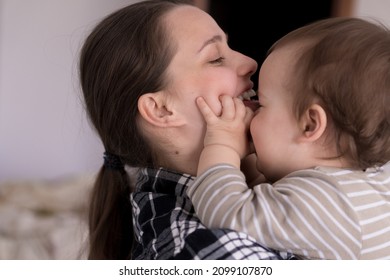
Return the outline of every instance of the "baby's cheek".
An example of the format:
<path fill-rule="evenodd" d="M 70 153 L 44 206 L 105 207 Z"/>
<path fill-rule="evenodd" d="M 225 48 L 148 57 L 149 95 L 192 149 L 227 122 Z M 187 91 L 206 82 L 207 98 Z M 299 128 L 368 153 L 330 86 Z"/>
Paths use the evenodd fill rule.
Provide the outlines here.
<path fill-rule="evenodd" d="M 256 133 L 258 133 L 258 128 L 259 124 L 256 118 L 256 116 L 253 118 L 252 118 L 249 129 L 252 140 L 252 142 L 255 137 L 256 139 Z"/>

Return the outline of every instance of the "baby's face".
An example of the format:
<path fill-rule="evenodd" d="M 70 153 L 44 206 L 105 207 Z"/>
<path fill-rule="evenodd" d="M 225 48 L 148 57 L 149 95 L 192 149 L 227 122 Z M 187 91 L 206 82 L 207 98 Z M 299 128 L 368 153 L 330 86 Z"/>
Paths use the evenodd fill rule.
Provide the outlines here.
<path fill-rule="evenodd" d="M 292 56 L 294 58 L 293 48 L 287 46 L 276 50 L 271 53 L 264 62 L 259 73 L 259 82 L 258 95 L 260 108 L 255 111 L 255 114 L 250 126 L 250 130 L 257 155 L 257 169 L 265 175 L 268 180 L 274 181 L 283 177 L 296 169 L 295 164 L 296 160 L 295 154 L 300 151 L 297 148 L 296 142 L 300 132 L 298 124 L 293 112 L 293 97 L 287 87 L 285 82 L 291 77 L 293 66 Z"/>

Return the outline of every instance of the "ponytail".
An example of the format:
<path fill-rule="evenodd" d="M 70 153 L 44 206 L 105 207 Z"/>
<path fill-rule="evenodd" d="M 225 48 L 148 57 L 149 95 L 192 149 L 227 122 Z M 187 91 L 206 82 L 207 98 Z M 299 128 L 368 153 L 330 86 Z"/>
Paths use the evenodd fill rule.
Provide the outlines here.
<path fill-rule="evenodd" d="M 120 157 L 120 163 L 110 155 L 105 154 L 105 163 L 99 172 L 91 196 L 89 212 L 89 259 L 130 259 L 134 240 L 132 222 L 132 209 L 130 201 L 131 188 L 130 179 L 123 167 L 122 163 L 135 168 L 151 167 L 155 166 L 150 144 L 138 122 L 138 100 L 143 94 L 159 91 L 167 85 L 167 69 L 174 56 L 175 48 L 170 36 L 170 32 L 164 20 L 164 15 L 175 7 L 185 4 L 186 0 L 176 1 L 155 0 L 157 1 L 141 1 L 118 10 L 109 15 L 96 25 L 86 39 L 80 51 L 79 72 L 81 87 L 88 115 L 106 150 L 113 152 Z"/>
<path fill-rule="evenodd" d="M 130 259 L 132 246 L 134 241 L 132 221 L 132 212 L 130 200 L 130 195 L 131 191 L 130 184 L 130 179 L 124 168 L 120 169 L 115 169 L 104 166 L 100 169 L 92 192 L 89 213 L 89 245 L 90 249 L 88 259 L 110 259 L 114 260 L 121 259 Z"/>

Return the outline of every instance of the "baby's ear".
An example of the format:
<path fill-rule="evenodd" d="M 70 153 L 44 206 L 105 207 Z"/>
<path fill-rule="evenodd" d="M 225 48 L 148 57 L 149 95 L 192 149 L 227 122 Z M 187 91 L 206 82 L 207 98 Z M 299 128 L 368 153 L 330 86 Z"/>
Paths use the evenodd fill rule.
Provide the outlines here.
<path fill-rule="evenodd" d="M 316 104 L 312 104 L 305 112 L 302 116 L 299 123 L 300 124 L 300 128 L 302 132 L 300 137 L 302 141 L 309 142 L 313 142 L 319 139 L 323 135 L 327 125 L 327 116 L 325 111 L 322 106 Z"/>
<path fill-rule="evenodd" d="M 174 112 L 168 109 L 166 105 L 166 100 L 163 92 L 157 92 L 153 93 L 148 93 L 144 94 L 139 98 L 138 103 L 138 109 L 141 116 L 144 120 L 151 124 L 156 126 L 163 127 L 177 126 L 182 125 L 182 121 L 178 118 Z"/>

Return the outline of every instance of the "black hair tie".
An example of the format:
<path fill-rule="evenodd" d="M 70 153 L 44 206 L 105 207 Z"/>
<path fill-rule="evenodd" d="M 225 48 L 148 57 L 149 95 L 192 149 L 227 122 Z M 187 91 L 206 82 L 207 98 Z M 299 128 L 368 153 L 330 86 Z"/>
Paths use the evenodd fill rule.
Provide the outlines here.
<path fill-rule="evenodd" d="M 117 170 L 121 171 L 124 170 L 124 165 L 121 160 L 119 156 L 116 155 L 106 151 L 105 153 L 104 151 L 104 166 L 109 169 Z"/>

